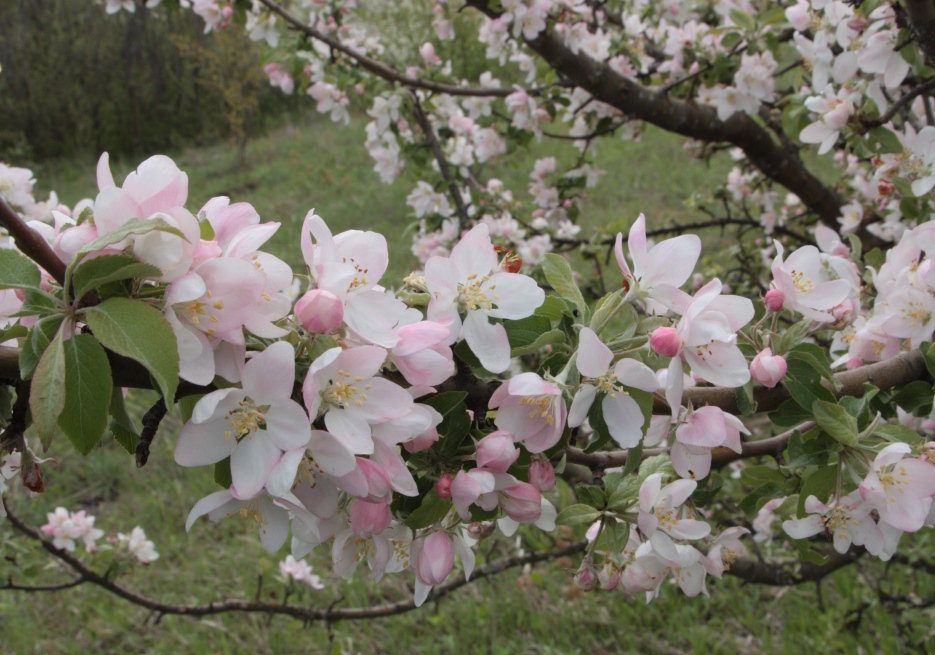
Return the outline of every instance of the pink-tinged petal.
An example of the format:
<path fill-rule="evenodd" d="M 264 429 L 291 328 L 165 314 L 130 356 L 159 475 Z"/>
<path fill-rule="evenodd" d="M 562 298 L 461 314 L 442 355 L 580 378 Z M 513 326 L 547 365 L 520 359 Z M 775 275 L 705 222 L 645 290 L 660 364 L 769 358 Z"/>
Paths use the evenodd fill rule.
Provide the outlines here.
<path fill-rule="evenodd" d="M 123 187 L 140 205 L 143 214 L 140 218 L 145 218 L 155 213 L 171 207 L 184 206 L 187 199 L 188 189 L 188 178 L 168 156 L 155 155 L 142 162 L 135 172 L 131 172 L 124 181 Z"/>
<path fill-rule="evenodd" d="M 642 411 L 636 402 L 629 396 L 619 392 L 612 395 L 607 393 L 602 402 L 602 407 L 605 421 L 612 437 L 623 448 L 633 448 L 638 445 L 642 437 L 642 429 L 644 418 Z"/>
<path fill-rule="evenodd" d="M 633 277 L 623 253 L 623 237 L 622 233 L 618 233 L 616 237 L 614 251 L 616 260 L 624 277 Z"/>
<path fill-rule="evenodd" d="M 651 289 L 657 284 L 666 284 L 677 288 L 683 285 L 691 275 L 701 251 L 701 242 L 699 237 L 695 235 L 683 235 L 657 243 L 649 252 L 645 268 L 640 274 L 642 284 Z"/>
<path fill-rule="evenodd" d="M 657 529 L 649 540 L 658 557 L 671 566 L 679 566 L 679 561 L 678 549 L 675 544 L 669 536 L 662 529 Z"/>
<path fill-rule="evenodd" d="M 165 298 L 167 307 L 179 303 L 187 303 L 202 297 L 205 293 L 207 289 L 204 279 L 198 273 L 190 273 L 175 280 L 167 287 Z"/>
<path fill-rule="evenodd" d="M 300 245 L 306 265 L 314 271 L 315 266 L 337 260 L 337 252 L 331 232 L 321 217 L 317 216 L 313 208 L 307 214 L 303 224 Z M 312 242 L 313 235 L 317 243 Z"/>
<path fill-rule="evenodd" d="M 292 487 L 296 480 L 296 475 L 300 464 L 305 454 L 304 448 L 298 448 L 284 453 L 268 476 L 265 487 L 270 495 L 276 497 L 282 496 L 290 492 Z"/>
<path fill-rule="evenodd" d="M 453 544 L 456 552 L 461 560 L 465 576 L 465 580 L 469 580 L 475 566 L 476 558 L 474 553 L 467 541 L 459 535 L 453 536 Z"/>
<path fill-rule="evenodd" d="M 394 347 L 398 342 L 397 329 L 404 324 L 407 306 L 387 293 L 373 290 L 355 294 L 348 299 L 345 305 L 344 321 L 350 329 L 369 342 L 388 348 Z"/>
<path fill-rule="evenodd" d="M 114 186 L 105 188 L 98 193 L 94 205 L 94 221 L 100 236 L 104 235 L 114 231 L 130 220 L 138 220 L 142 217 L 140 208 L 134 199 L 123 189 Z"/>
<path fill-rule="evenodd" d="M 385 361 L 387 354 L 386 349 L 376 346 L 365 345 L 339 351 L 339 357 L 333 360 L 337 368 L 347 371 L 354 377 L 369 378 L 377 374 Z M 318 361 L 313 364 L 313 369 Z M 325 354 L 332 352 L 328 350 Z"/>
<path fill-rule="evenodd" d="M 710 281 L 697 291 L 693 297 L 692 301 L 686 312 L 685 316 L 690 319 L 698 316 L 707 309 L 710 304 L 720 295 L 723 286 L 720 280 L 716 278 Z"/>
<path fill-rule="evenodd" d="M 492 302 L 495 308 L 487 311 L 488 315 L 494 318 L 509 319 L 521 319 L 529 316 L 543 303 L 545 296 L 544 292 L 533 278 L 517 273 L 497 273 L 481 286 L 482 290 Z"/>
<path fill-rule="evenodd" d="M 840 529 L 834 531 L 832 535 L 833 539 L 833 546 L 838 553 L 844 554 L 849 550 L 851 543 L 851 535 L 848 529 Z"/>
<path fill-rule="evenodd" d="M 814 514 L 802 519 L 787 520 L 783 522 L 782 526 L 785 532 L 793 539 L 802 539 L 810 537 L 824 531 L 825 527 L 821 515 Z"/>
<path fill-rule="evenodd" d="M 373 453 L 374 445 L 369 424 L 363 417 L 341 409 L 333 409 L 325 414 L 325 423 L 328 431 L 341 440 L 355 454 L 367 455 Z"/>
<path fill-rule="evenodd" d="M 267 501 L 261 506 L 260 539 L 262 544 L 268 553 L 274 553 L 280 550 L 288 537 L 289 527 L 288 511 L 273 505 L 271 501 Z"/>
<path fill-rule="evenodd" d="M 183 379 L 198 385 L 208 385 L 213 381 L 215 373 L 215 366 L 214 353 L 206 337 L 198 330 L 187 326 L 179 321 L 174 310 L 170 309 L 163 314 L 175 333 L 178 346 L 179 362 L 179 375 Z"/>
<path fill-rule="evenodd" d="M 414 604 L 417 608 L 422 606 L 427 599 L 429 594 L 434 586 L 426 585 L 416 578 L 414 593 Z"/>
<path fill-rule="evenodd" d="M 420 404 L 413 404 L 408 413 L 401 417 L 372 425 L 372 436 L 388 444 L 397 444 L 410 441 L 430 429 L 437 426 L 441 422 L 439 413 L 428 406 Z M 407 393 L 411 390 L 406 388 Z"/>
<path fill-rule="evenodd" d="M 625 358 L 619 361 L 614 368 L 614 373 L 621 384 L 648 392 L 653 393 L 659 389 L 659 382 L 653 370 L 641 362 L 634 359 Z"/>
<path fill-rule="evenodd" d="M 463 326 L 463 335 L 473 353 L 477 356 L 484 368 L 493 373 L 501 373 L 509 367 L 510 359 L 510 347 L 506 331 L 502 324 L 490 324 L 486 316 L 482 312 L 474 311 L 468 313 Z"/>
<path fill-rule="evenodd" d="M 851 284 L 844 279 L 835 280 L 817 284 L 814 291 L 806 294 L 800 294 L 797 301 L 810 308 L 817 310 L 827 310 L 831 309 L 842 302 L 851 292 L 852 288 Z"/>
<path fill-rule="evenodd" d="M 383 467 L 387 474 L 393 489 L 404 496 L 415 497 L 419 492 L 411 473 L 399 453 L 397 447 L 388 445 L 379 440 L 374 440 L 375 449 L 373 459 Z"/>
<path fill-rule="evenodd" d="M 285 451 L 306 446 L 311 436 L 311 426 L 307 415 L 302 407 L 294 401 L 288 400 L 271 406 L 265 415 L 266 429 L 270 438 L 277 447 Z"/>
<path fill-rule="evenodd" d="M 895 501 L 889 502 L 887 508 L 880 512 L 880 520 L 904 532 L 915 532 L 921 529 L 925 522 L 932 504 L 932 497 L 918 498 L 907 495 L 900 495 Z"/>
<path fill-rule="evenodd" d="M 711 526 L 707 523 L 703 521 L 691 519 L 680 519 L 673 528 L 669 529 L 668 533 L 674 537 L 685 540 L 693 540 L 702 539 L 710 534 L 711 530 Z"/>
<path fill-rule="evenodd" d="M 267 240 L 273 236 L 280 226 L 279 222 L 266 222 L 268 223 L 246 226 L 231 237 L 225 248 L 225 256 L 249 259 L 252 254 L 262 255 L 266 254 L 256 252 Z M 266 256 L 273 258 L 270 254 Z"/>
<path fill-rule="evenodd" d="M 292 393 L 295 379 L 295 352 L 292 345 L 284 341 L 279 341 L 274 343 L 248 361 L 244 367 L 242 375 L 242 383 L 245 394 L 259 405 L 265 405 L 289 399 Z"/>
<path fill-rule="evenodd" d="M 213 493 L 199 500 L 192 509 L 189 514 L 185 526 L 186 532 L 189 531 L 195 520 L 203 516 L 220 508 L 226 504 L 234 500 L 229 489 L 224 489 Z M 238 505 L 243 503 L 240 501 L 235 501 Z"/>
<path fill-rule="evenodd" d="M 684 385 L 684 377 L 681 360 L 676 357 L 671 360 L 667 370 L 665 398 L 671 409 L 671 417 L 672 423 L 676 421 L 680 411 Z"/>
<path fill-rule="evenodd" d="M 574 397 L 568 416 L 568 426 L 572 428 L 578 427 L 587 419 L 590 408 L 593 403 L 598 391 L 595 386 L 583 383 Z"/>
<path fill-rule="evenodd" d="M 927 497 L 935 494 L 935 468 L 925 460 L 913 458 L 914 459 L 904 459 L 897 465 L 896 469 L 899 474 L 908 478 L 909 484 L 907 491 L 912 495 L 916 497 Z"/>
<path fill-rule="evenodd" d="M 435 321 L 439 320 L 436 312 L 448 312 L 452 307 L 456 307 L 456 301 L 459 293 L 458 286 L 461 280 L 459 271 L 455 265 L 450 259 L 439 256 L 435 256 L 428 259 L 425 265 L 426 286 L 432 298 L 427 309 L 428 319 Z"/>
<path fill-rule="evenodd" d="M 639 495 L 639 505 L 641 510 L 645 512 L 650 512 L 655 505 L 661 489 L 662 474 L 656 473 L 646 478 L 640 488 Z"/>
<path fill-rule="evenodd" d="M 705 571 L 700 562 L 689 566 L 683 566 L 676 576 L 679 587 L 686 596 L 691 598 L 705 592 Z"/>
<path fill-rule="evenodd" d="M 280 459 L 282 452 L 273 442 L 263 430 L 242 439 L 231 454 L 231 471 L 234 493 L 241 497 L 249 497 L 257 494 L 263 489 L 270 474 Z"/>
<path fill-rule="evenodd" d="M 224 431 L 228 426 L 227 422 L 221 419 L 199 424 L 188 422 L 180 432 L 175 451 L 175 461 L 182 466 L 203 466 L 216 463 L 231 455 L 236 441 L 232 439 L 225 438 Z"/>
<path fill-rule="evenodd" d="M 361 273 L 359 277 L 361 286 L 373 286 L 379 282 L 386 270 L 389 261 L 388 248 L 386 238 L 381 234 L 371 231 L 349 230 L 335 236 L 334 241 L 336 247 L 343 257 L 353 260 Z"/>
<path fill-rule="evenodd" d="M 710 472 L 712 458 L 711 449 L 688 446 L 676 440 L 670 451 L 670 455 L 673 467 L 678 475 L 684 478 L 692 480 L 704 479 Z"/>
<path fill-rule="evenodd" d="M 553 384 L 542 379 L 539 375 L 530 372 L 520 374 L 513 377 L 507 382 L 509 393 L 510 395 L 519 397 L 526 396 L 553 395 L 557 396 L 561 395 L 561 391 Z"/>
<path fill-rule="evenodd" d="M 96 171 L 97 183 L 100 190 L 110 187 L 115 187 L 116 185 L 109 164 L 109 154 L 105 151 L 99 159 Z"/>
<path fill-rule="evenodd" d="M 481 223 L 477 225 L 454 246 L 451 252 L 450 259 L 459 272 L 461 282 L 466 281 L 469 276 L 474 275 L 481 277 L 490 273 L 497 266 L 497 256 L 489 236 L 489 227 L 485 224 Z"/>
<path fill-rule="evenodd" d="M 393 355 L 403 357 L 415 354 L 423 350 L 430 344 L 446 343 L 449 333 L 448 326 L 432 321 L 420 321 L 420 322 L 400 328 L 398 332 L 400 339 L 399 343 L 393 348 Z"/>
<path fill-rule="evenodd" d="M 627 246 L 634 264 L 634 275 L 639 278 L 643 276 L 643 272 L 646 264 L 647 253 L 646 220 L 642 212 L 633 224 L 629 232 Z"/>
<path fill-rule="evenodd" d="M 696 481 L 680 479 L 673 482 L 667 485 L 661 490 L 659 504 L 665 504 L 669 507 L 677 507 L 682 505 L 694 492 L 697 487 Z"/>
<path fill-rule="evenodd" d="M 755 309 L 751 300 L 740 296 L 732 295 L 721 295 L 714 299 L 708 307 L 709 310 L 721 313 L 727 318 L 729 327 L 732 332 L 736 332 L 751 321 L 755 314 Z"/>
<path fill-rule="evenodd" d="M 314 430 L 311 434 L 308 449 L 316 463 L 324 473 L 336 477 L 340 477 L 351 473 L 356 467 L 356 460 L 350 449 L 338 439 L 326 431 Z"/>
<path fill-rule="evenodd" d="M 613 357 L 613 353 L 589 327 L 583 327 L 579 334 L 579 348 L 576 363 L 578 370 L 584 375 L 591 378 L 597 378 L 605 375 L 610 368 Z"/>
<path fill-rule="evenodd" d="M 406 390 L 392 382 L 383 378 L 371 378 L 356 384 L 361 393 L 366 396 L 368 400 L 361 400 L 361 406 L 352 407 L 348 410 L 360 415 L 370 423 L 381 423 L 389 420 L 401 418 L 411 411 L 413 404 L 413 400 Z"/>
<path fill-rule="evenodd" d="M 369 483 L 364 473 L 359 464 L 361 460 L 359 458 L 354 470 L 349 474 L 335 478 L 335 482 L 340 489 L 355 497 L 362 498 L 367 497 L 369 490 Z"/>
<path fill-rule="evenodd" d="M 708 345 L 695 348 L 687 348 L 683 351 L 685 359 L 695 374 L 713 385 L 734 388 L 742 386 L 750 380 L 750 374 L 746 358 L 736 345 L 717 341 L 713 341 Z"/>
<path fill-rule="evenodd" d="M 676 429 L 676 439 L 682 443 L 694 446 L 716 447 L 722 444 L 726 436 L 726 428 L 723 411 L 713 406 L 705 406 L 692 413 L 683 424 Z"/>

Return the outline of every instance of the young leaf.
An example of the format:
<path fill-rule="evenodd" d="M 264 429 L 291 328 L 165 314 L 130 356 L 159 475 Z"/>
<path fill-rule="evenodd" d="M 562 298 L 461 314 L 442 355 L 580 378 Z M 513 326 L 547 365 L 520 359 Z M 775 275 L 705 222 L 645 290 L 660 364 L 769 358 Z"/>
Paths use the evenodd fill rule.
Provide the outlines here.
<path fill-rule="evenodd" d="M 31 413 L 44 449 L 48 449 L 58 431 L 57 420 L 64 407 L 66 390 L 65 355 L 62 339 L 58 334 L 45 349 L 35 369 L 32 382 L 29 402 Z"/>
<path fill-rule="evenodd" d="M 4 247 L 0 252 L 0 289 L 19 288 L 39 288 L 41 276 L 38 266 L 31 260 L 17 251 Z"/>
<path fill-rule="evenodd" d="M 805 508 L 805 502 L 809 496 L 814 495 L 821 503 L 827 503 L 830 497 L 836 488 L 838 471 L 838 464 L 822 467 L 817 469 L 807 477 L 803 481 L 801 489 L 799 493 L 799 500 L 797 512 L 799 517 L 803 519 L 806 515 Z"/>
<path fill-rule="evenodd" d="M 119 228 L 102 236 L 87 244 L 77 251 L 74 263 L 78 263 L 89 253 L 98 251 L 117 243 L 132 235 L 140 235 L 156 230 L 170 233 L 185 239 L 184 234 L 178 229 L 170 225 L 161 218 L 153 218 L 144 220 L 130 220 Z"/>
<path fill-rule="evenodd" d="M 576 504 L 565 508 L 560 512 L 556 518 L 556 525 L 569 525 L 590 524 L 597 520 L 600 516 L 601 512 L 587 505 L 581 504 Z"/>
<path fill-rule="evenodd" d="M 58 315 L 40 319 L 33 327 L 24 341 L 20 354 L 19 364 L 21 377 L 26 381 L 31 378 L 41 358 L 63 322 L 64 316 Z"/>
<path fill-rule="evenodd" d="M 65 394 L 64 406 L 58 419 L 58 425 L 81 454 L 86 455 L 98 444 L 106 429 L 113 385 L 109 363 L 104 348 L 89 334 L 78 334 L 64 342 Z"/>
<path fill-rule="evenodd" d="M 586 304 L 580 290 L 574 280 L 572 269 L 567 260 L 559 254 L 550 253 L 545 255 L 541 266 L 548 282 L 558 295 L 572 302 L 577 308 L 579 320 L 583 320 L 586 310 Z"/>
<path fill-rule="evenodd" d="M 442 498 L 433 490 L 425 495 L 422 505 L 410 514 L 404 522 L 410 529 L 415 530 L 427 527 L 443 519 L 450 509 L 452 505 L 451 501 Z"/>
<path fill-rule="evenodd" d="M 179 367 L 176 337 L 169 323 L 159 311 L 144 302 L 121 298 L 111 298 L 96 306 L 87 308 L 85 315 L 86 322 L 101 344 L 118 354 L 131 358 L 145 366 L 155 379 L 167 403 L 173 404 L 178 381 Z"/>
<path fill-rule="evenodd" d="M 820 400 L 816 400 L 811 407 L 816 420 L 821 428 L 837 441 L 847 446 L 853 447 L 857 445 L 858 432 L 856 419 L 847 412 L 842 406 Z"/>
<path fill-rule="evenodd" d="M 153 265 L 143 263 L 132 257 L 124 255 L 104 255 L 82 263 L 73 273 L 73 281 L 74 297 L 80 299 L 88 292 L 110 282 L 139 277 L 158 277 L 162 275 L 162 271 Z"/>

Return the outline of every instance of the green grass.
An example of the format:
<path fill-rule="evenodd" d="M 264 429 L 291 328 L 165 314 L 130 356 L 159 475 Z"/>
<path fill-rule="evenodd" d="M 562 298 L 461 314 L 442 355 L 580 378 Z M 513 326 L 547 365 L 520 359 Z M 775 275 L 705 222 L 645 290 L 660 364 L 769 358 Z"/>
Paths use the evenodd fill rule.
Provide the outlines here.
<path fill-rule="evenodd" d="M 881 565 L 863 561 L 822 583 L 822 605 L 818 604 L 815 585 L 793 588 L 743 586 L 735 579 L 709 583 L 711 598 L 686 599 L 670 584 L 651 606 L 617 593 L 580 594 L 572 587 L 570 570 L 579 560 L 571 559 L 489 578 L 455 592 L 451 597 L 403 616 L 327 626 L 253 615 L 222 615 L 199 620 L 169 615 L 158 622 L 145 611 L 88 585 L 55 594 L 0 593 L 0 653 L 438 653 L 568 654 L 637 653 L 814 653 L 899 652 L 894 624 L 873 591 L 886 572 Z M 284 597 L 277 564 L 286 551 L 271 557 L 261 548 L 253 525 L 235 518 L 214 524 L 202 519 L 186 535 L 183 520 L 196 500 L 217 489 L 209 468 L 184 469 L 171 459 L 179 421 L 170 417 L 163 423 L 148 466 L 136 470 L 131 457 L 111 442 L 82 459 L 61 442 L 53 447 L 57 462 L 45 464 L 47 493 L 30 501 L 19 490 L 8 495 L 16 512 L 38 526 L 56 505 L 89 510 L 109 535 L 141 525 L 155 542 L 162 557 L 149 568 L 132 567 L 119 578 L 119 583 L 173 603 L 202 603 L 221 598 L 253 598 L 263 574 L 262 598 L 276 602 Z M 249 144 L 246 168 L 238 168 L 236 151 L 227 145 L 169 153 L 190 176 L 191 210 L 216 194 L 254 203 L 263 218 L 284 223 L 268 249 L 295 265 L 301 265 L 297 230 L 306 212 L 314 206 L 336 232 L 352 228 L 377 230 L 388 237 L 394 276 L 403 274 L 415 263 L 409 252 L 407 184 L 385 186 L 378 181 L 361 141 L 360 122 L 343 131 L 316 117 L 305 117 Z M 686 163 L 678 137 L 648 131 L 640 143 L 603 143 L 598 162 L 608 173 L 581 222 L 608 233 L 625 228 L 641 210 L 653 225 L 692 219 L 683 202 L 693 191 L 711 189 L 726 176 L 730 162 Z M 322 592 L 306 592 L 298 600 L 316 608 L 367 606 L 409 597 L 411 575 L 396 576 L 380 585 L 371 585 L 360 570 L 351 583 L 331 575 L 327 545 L 308 558 L 328 585 Z M 63 580 L 63 571 L 30 548 L 0 520 L 0 578 L 37 584 Z M 43 189 L 55 188 L 68 205 L 94 192 L 94 161 L 50 162 L 34 170 Z M 566 145 L 546 142 L 511 157 L 495 174 L 523 189 L 532 159 L 546 155 L 568 156 Z M 888 591 L 933 596 L 932 582 L 894 568 L 884 582 Z M 513 539 L 482 544 L 480 553 L 491 558 L 515 552 Z M 870 603 L 852 632 L 845 628 L 848 611 Z M 113 164 L 118 181 L 139 162 L 120 161 Z M 930 616 L 916 611 L 917 634 L 927 635 Z M 151 395 L 133 402 L 139 413 L 154 399 Z M 30 562 L 40 562 L 32 578 L 22 577 Z M 542 534 L 527 534 L 537 544 Z"/>

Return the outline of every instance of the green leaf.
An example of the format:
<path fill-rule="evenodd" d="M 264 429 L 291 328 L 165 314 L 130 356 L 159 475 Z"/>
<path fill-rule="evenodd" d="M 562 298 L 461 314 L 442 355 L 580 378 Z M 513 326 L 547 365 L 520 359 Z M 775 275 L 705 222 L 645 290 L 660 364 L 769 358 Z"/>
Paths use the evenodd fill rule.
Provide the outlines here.
<path fill-rule="evenodd" d="M 590 327 L 598 336 L 601 332 L 622 307 L 627 294 L 623 288 L 603 297 L 597 304 L 594 311 L 590 325 Z"/>
<path fill-rule="evenodd" d="M 778 409 L 768 414 L 769 419 L 778 427 L 783 428 L 791 428 L 813 419 L 812 413 L 802 407 L 792 399 L 783 402 Z"/>
<path fill-rule="evenodd" d="M 467 392 L 443 392 L 421 401 L 435 409 L 442 415 L 443 419 L 437 430 L 443 437 L 436 446 L 436 451 L 445 456 L 450 456 L 455 454 L 469 432 L 471 423 L 466 407 L 463 401 L 467 396 Z"/>
<path fill-rule="evenodd" d="M 601 399 L 596 397 L 589 408 L 588 417 L 589 423 L 596 437 L 592 439 L 584 451 L 590 453 L 596 452 L 600 449 L 612 439 L 610 432 L 603 415 L 603 411 Z"/>
<path fill-rule="evenodd" d="M 40 289 L 26 289 L 23 302 L 18 311 L 10 316 L 37 316 L 44 317 L 61 310 L 56 304 L 54 297 Z"/>
<path fill-rule="evenodd" d="M 209 220 L 203 217 L 199 218 L 200 236 L 201 239 L 207 241 L 213 241 L 216 235 L 214 229 Z"/>
<path fill-rule="evenodd" d="M 37 264 L 24 255 L 15 250 L 4 248 L 0 250 L 0 289 L 19 288 L 40 288 L 41 274 Z"/>
<path fill-rule="evenodd" d="M 644 447 L 643 441 L 641 440 L 638 445 L 628 450 L 628 455 L 627 460 L 623 468 L 622 475 L 627 476 L 638 468 L 642 460 L 642 455 Z"/>
<path fill-rule="evenodd" d="M 797 430 L 791 437 L 786 452 L 786 466 L 790 469 L 796 469 L 814 465 L 822 465 L 827 463 L 829 456 L 828 445 L 834 442 L 830 436 L 824 436 L 813 439 L 807 439 Z"/>
<path fill-rule="evenodd" d="M 48 449 L 54 438 L 59 432 L 57 421 L 65 405 L 66 395 L 66 368 L 64 346 L 60 335 L 55 337 L 45 350 L 35 369 L 32 382 L 29 403 L 32 417 L 44 449 Z"/>
<path fill-rule="evenodd" d="M 73 274 L 73 298 L 81 298 L 88 292 L 110 282 L 133 278 L 152 277 L 158 277 L 162 275 L 162 271 L 153 265 L 143 263 L 132 257 L 124 255 L 104 255 L 84 262 L 76 268 Z"/>
<path fill-rule="evenodd" d="M 836 399 L 833 393 L 821 384 L 821 373 L 810 364 L 799 359 L 791 359 L 787 361 L 788 367 L 783 383 L 789 390 L 794 400 L 804 408 L 812 408 L 815 401 L 820 400 L 835 404 Z"/>
<path fill-rule="evenodd" d="M 644 483 L 647 478 L 656 473 L 662 473 L 672 477 L 676 477 L 674 469 L 671 464 L 671 461 L 668 455 L 662 454 L 646 458 L 641 463 L 639 467 L 638 480 L 640 487 Z"/>
<path fill-rule="evenodd" d="M 804 479 L 799 494 L 799 500 L 797 513 L 800 518 L 806 517 L 805 507 L 805 503 L 808 497 L 814 495 L 817 499 L 823 503 L 827 503 L 836 488 L 838 472 L 838 464 L 822 467 L 817 469 Z"/>
<path fill-rule="evenodd" d="M 935 377 L 935 343 L 923 343 L 920 348 L 920 349 L 923 354 L 925 364 L 930 376 Z"/>
<path fill-rule="evenodd" d="M 745 416 L 751 415 L 756 412 L 757 404 L 754 400 L 753 395 L 753 381 L 735 389 L 735 393 L 737 404 L 741 414 Z"/>
<path fill-rule="evenodd" d="M 537 339 L 528 345 L 516 347 L 511 349 L 511 357 L 516 357 L 535 352 L 543 348 L 547 345 L 555 345 L 564 343 L 566 336 L 564 331 L 555 329 L 557 330 L 551 330 L 539 335 Z"/>
<path fill-rule="evenodd" d="M 931 384 L 920 380 L 916 380 L 906 385 L 893 395 L 890 402 L 906 411 L 914 414 L 918 416 L 927 415 L 932 411 L 933 392 L 933 388 Z"/>
<path fill-rule="evenodd" d="M 419 401 L 430 406 L 441 414 L 443 418 L 460 406 L 469 394 L 467 392 L 457 391 L 450 391 L 436 394 Z"/>
<path fill-rule="evenodd" d="M 546 296 L 543 304 L 535 310 L 534 315 L 545 317 L 551 321 L 560 321 L 566 314 L 571 315 L 571 313 L 567 308 L 564 301 L 555 296 Z"/>
<path fill-rule="evenodd" d="M 808 335 L 811 327 L 811 320 L 801 320 L 790 326 L 783 334 L 780 341 L 779 352 L 774 352 L 774 355 L 779 354 L 785 354 L 801 343 Z"/>
<path fill-rule="evenodd" d="M 586 312 L 586 304 L 580 290 L 574 280 L 573 272 L 569 263 L 565 258 L 558 254 L 550 253 L 545 255 L 545 257 L 541 265 L 544 274 L 548 282 L 559 296 L 573 302 L 578 312 L 577 320 L 584 320 Z"/>
<path fill-rule="evenodd" d="M 783 484 L 786 480 L 785 476 L 778 470 L 765 465 L 756 465 L 758 466 L 745 467 L 741 469 L 741 481 L 745 486 L 756 487 L 772 482 Z"/>
<path fill-rule="evenodd" d="M 109 412 L 112 419 L 109 424 L 109 428 L 116 441 L 130 454 L 135 454 L 139 436 L 135 426 L 127 411 L 122 391 L 119 387 L 115 387 L 112 392 Z"/>
<path fill-rule="evenodd" d="M 923 438 L 917 432 L 905 426 L 897 424 L 880 423 L 873 432 L 893 442 L 900 442 L 908 444 L 912 446 L 917 446 L 921 444 Z"/>
<path fill-rule="evenodd" d="M 886 154 L 901 153 L 903 150 L 903 146 L 895 133 L 884 127 L 880 126 L 872 129 L 867 133 L 867 137 L 872 144 L 879 146 L 871 149 L 877 154 Z"/>
<path fill-rule="evenodd" d="M 858 442 L 858 432 L 856 419 L 852 416 L 840 405 L 820 400 L 816 400 L 811 407 L 816 420 L 821 428 L 837 441 L 847 446 L 854 447 Z"/>
<path fill-rule="evenodd" d="M 753 17 L 749 14 L 739 9 L 731 9 L 729 13 L 731 19 L 736 25 L 747 31 L 754 31 L 756 28 L 756 23 Z"/>
<path fill-rule="evenodd" d="M 786 359 L 796 359 L 806 363 L 816 370 L 826 379 L 839 386 L 826 353 L 821 347 L 816 344 L 810 343 L 801 343 L 787 353 Z"/>
<path fill-rule="evenodd" d="M 576 494 L 581 503 L 598 509 L 602 509 L 606 506 L 607 498 L 603 490 L 596 486 L 584 483 L 580 483 L 575 486 Z"/>
<path fill-rule="evenodd" d="M 59 426 L 80 453 L 86 455 L 99 443 L 106 429 L 113 385 L 109 364 L 105 351 L 98 341 L 88 334 L 78 334 L 64 342 L 65 376 L 65 403 L 57 422 Z"/>
<path fill-rule="evenodd" d="M 410 529 L 415 530 L 428 527 L 444 518 L 452 506 L 452 501 L 441 498 L 434 489 L 426 494 L 420 507 L 411 513 L 404 522 Z"/>
<path fill-rule="evenodd" d="M 601 512 L 587 505 L 581 504 L 576 504 L 565 508 L 560 512 L 556 518 L 556 525 L 570 525 L 590 524 L 594 522 L 601 516 Z"/>
<path fill-rule="evenodd" d="M 123 298 L 111 298 L 96 306 L 87 308 L 84 319 L 101 344 L 118 354 L 128 357 L 140 363 L 152 374 L 169 406 L 173 405 L 178 384 L 179 367 L 177 343 L 174 332 L 162 313 L 144 302 Z"/>
<path fill-rule="evenodd" d="M 59 329 L 64 320 L 64 316 L 58 315 L 40 319 L 32 328 L 23 343 L 20 353 L 19 365 L 21 377 L 26 381 L 31 378 L 43 354 Z"/>
<path fill-rule="evenodd" d="M 214 479 L 217 484 L 226 489 L 232 487 L 232 476 L 230 466 L 230 457 L 227 457 L 215 464 L 214 473 Z"/>

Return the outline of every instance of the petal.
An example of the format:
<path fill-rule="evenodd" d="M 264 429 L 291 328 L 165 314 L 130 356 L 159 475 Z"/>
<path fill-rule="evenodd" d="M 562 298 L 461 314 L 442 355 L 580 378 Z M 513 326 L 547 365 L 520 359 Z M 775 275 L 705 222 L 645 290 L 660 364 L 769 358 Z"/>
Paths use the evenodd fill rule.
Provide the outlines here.
<path fill-rule="evenodd" d="M 225 438 L 224 429 L 228 425 L 222 419 L 201 424 L 187 423 L 180 432 L 175 451 L 175 461 L 182 466 L 203 466 L 216 463 L 231 455 L 237 441 Z"/>
<path fill-rule="evenodd" d="M 602 407 L 605 421 L 611 435 L 622 448 L 632 448 L 638 445 L 642 437 L 642 429 L 644 418 L 642 411 L 636 402 L 629 396 L 621 393 L 605 396 L 602 402 Z"/>
<path fill-rule="evenodd" d="M 584 422 L 588 415 L 589 410 L 597 394 L 597 389 L 594 385 L 582 384 L 574 398 L 568 416 L 568 426 L 574 428 L 579 426 Z"/>
<path fill-rule="evenodd" d="M 463 326 L 463 335 L 473 353 L 477 356 L 484 368 L 493 373 L 501 373 L 509 367 L 510 359 L 510 347 L 506 331 L 502 324 L 490 324 L 486 315 L 479 311 L 473 311 L 468 314 Z"/>
<path fill-rule="evenodd" d="M 295 352 L 292 345 L 284 341 L 279 341 L 274 343 L 248 361 L 243 369 L 242 380 L 244 392 L 259 405 L 265 405 L 290 399 L 295 381 Z"/>
<path fill-rule="evenodd" d="M 231 456 L 231 472 L 234 492 L 240 497 L 251 497 L 259 493 L 264 487 L 270 474 L 278 462 L 282 454 L 281 450 L 277 447 L 264 431 L 260 431 L 243 439 L 238 443 Z"/>
<path fill-rule="evenodd" d="M 265 415 L 266 430 L 270 438 L 280 450 L 287 451 L 306 446 L 311 434 L 311 426 L 307 415 L 302 407 L 294 401 L 287 400 L 283 403 L 272 405 Z"/>
<path fill-rule="evenodd" d="M 583 327 L 579 334 L 579 348 L 576 363 L 578 370 L 586 377 L 597 378 L 606 374 L 610 368 L 613 357 L 613 353 L 589 327 Z"/>

